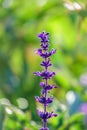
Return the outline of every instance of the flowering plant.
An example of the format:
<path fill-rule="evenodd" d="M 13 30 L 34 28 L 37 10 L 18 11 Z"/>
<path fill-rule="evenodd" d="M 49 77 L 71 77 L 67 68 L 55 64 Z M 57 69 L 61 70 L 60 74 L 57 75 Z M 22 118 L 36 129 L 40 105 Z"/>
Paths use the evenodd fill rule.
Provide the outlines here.
<path fill-rule="evenodd" d="M 48 119 L 54 116 L 55 117 L 58 115 L 53 113 L 54 112 L 47 112 L 47 106 L 51 103 L 53 102 L 53 97 L 51 96 L 52 97 L 47 97 L 48 92 L 54 88 L 56 88 L 56 86 L 54 85 L 49 85 L 48 80 L 54 76 L 55 74 L 55 72 L 50 72 L 48 69 L 49 66 L 52 66 L 51 62 L 49 58 L 49 57 L 53 55 L 56 51 L 57 50 L 53 49 L 49 52 L 48 51 L 49 47 L 48 49 L 49 45 L 49 39 L 48 41 L 49 37 L 49 33 L 48 33 L 43 32 L 38 35 L 38 36 L 41 40 L 41 45 L 40 43 L 41 48 L 37 50 L 37 54 L 43 58 L 43 60 L 41 64 L 41 67 L 42 65 L 45 69 L 43 70 L 45 71 L 39 72 L 40 71 L 33 73 L 37 76 L 43 77 L 41 78 L 45 81 L 44 82 L 40 82 L 40 86 L 42 87 L 42 93 L 41 97 L 35 96 L 36 101 L 44 105 L 44 111 L 37 110 L 37 112 L 40 118 L 42 119 L 43 123 L 43 128 L 40 128 L 40 130 L 49 130 L 49 128 L 47 128 L 47 123 Z"/>

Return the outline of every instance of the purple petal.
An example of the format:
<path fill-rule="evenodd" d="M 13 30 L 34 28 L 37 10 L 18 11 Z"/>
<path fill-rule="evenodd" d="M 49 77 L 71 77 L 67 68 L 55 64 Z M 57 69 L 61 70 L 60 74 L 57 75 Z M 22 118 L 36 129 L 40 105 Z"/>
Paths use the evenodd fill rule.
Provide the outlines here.
<path fill-rule="evenodd" d="M 54 116 L 55 118 L 57 115 L 58 114 L 53 114 L 53 112 L 52 112 L 48 114 L 48 118 L 50 118 Z"/>
<path fill-rule="evenodd" d="M 59 115 L 57 114 L 53 114 L 54 117 L 57 117 Z"/>
<path fill-rule="evenodd" d="M 37 52 L 38 55 L 42 56 L 43 52 L 42 54 L 42 49 L 38 49 Z"/>
<path fill-rule="evenodd" d="M 41 87 L 45 87 L 45 83 L 44 82 L 40 82 L 40 85 Z"/>
<path fill-rule="evenodd" d="M 37 110 L 37 114 L 38 112 L 39 117 L 43 119 L 44 117 L 44 112 L 43 112 L 39 110 Z"/>
<path fill-rule="evenodd" d="M 35 99 L 38 103 L 39 101 L 39 97 L 37 96 L 35 96 Z"/>
<path fill-rule="evenodd" d="M 49 56 L 50 56 L 56 53 L 56 51 L 57 50 L 53 49 L 49 52 Z"/>
<path fill-rule="evenodd" d="M 34 72 L 34 75 L 39 76 L 41 76 L 41 74 L 38 70 L 38 72 Z"/>
<path fill-rule="evenodd" d="M 41 97 L 41 98 L 37 96 L 35 98 L 37 102 L 39 102 L 43 104 L 46 103 L 46 98 L 45 97 Z"/>
<path fill-rule="evenodd" d="M 46 102 L 48 104 L 53 102 L 53 97 L 51 97 L 47 99 Z"/>
<path fill-rule="evenodd" d="M 55 72 L 51 72 L 50 75 L 50 77 L 53 77 L 55 74 Z"/>
<path fill-rule="evenodd" d="M 37 35 L 39 36 L 37 37 L 42 38 L 43 37 L 43 33 L 41 33 Z"/>
<path fill-rule="evenodd" d="M 52 54 L 56 53 L 56 49 L 52 49 L 51 52 Z"/>
<path fill-rule="evenodd" d="M 49 90 L 48 91 L 52 89 L 57 88 L 55 85 L 47 85 L 45 88 L 45 90 Z"/>

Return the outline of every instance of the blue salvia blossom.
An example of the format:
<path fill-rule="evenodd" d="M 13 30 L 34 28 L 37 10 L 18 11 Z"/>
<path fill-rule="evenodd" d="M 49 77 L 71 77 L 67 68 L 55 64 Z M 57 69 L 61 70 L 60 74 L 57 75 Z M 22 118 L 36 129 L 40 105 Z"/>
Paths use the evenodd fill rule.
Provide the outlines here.
<path fill-rule="evenodd" d="M 42 104 L 43 104 L 44 108 L 44 111 L 37 110 L 37 112 L 40 118 L 42 119 L 43 123 L 43 128 L 40 128 L 40 130 L 49 130 L 49 128 L 47 128 L 47 123 L 48 119 L 54 116 L 55 117 L 58 115 L 53 113 L 54 112 L 47 112 L 47 106 L 51 103 L 53 102 L 53 98 L 52 96 L 48 97 L 47 95 L 49 91 L 57 87 L 54 85 L 49 85 L 48 80 L 54 76 L 55 76 L 55 72 L 50 72 L 48 69 L 48 67 L 52 66 L 50 59 L 50 58 L 54 53 L 55 55 L 56 50 L 54 49 L 53 49 L 50 51 L 48 51 L 49 47 L 49 39 L 48 41 L 49 37 L 49 33 L 43 32 L 38 35 L 38 36 L 41 40 L 41 45 L 40 43 L 41 48 L 37 50 L 37 54 L 43 58 L 43 60 L 41 64 L 40 65 L 44 67 L 44 70 L 42 72 L 38 72 L 40 71 L 33 73 L 37 76 L 43 77 L 41 78 L 45 81 L 44 82 L 40 82 L 40 86 L 42 87 L 42 93 L 41 97 L 37 96 L 35 96 L 36 101 Z"/>

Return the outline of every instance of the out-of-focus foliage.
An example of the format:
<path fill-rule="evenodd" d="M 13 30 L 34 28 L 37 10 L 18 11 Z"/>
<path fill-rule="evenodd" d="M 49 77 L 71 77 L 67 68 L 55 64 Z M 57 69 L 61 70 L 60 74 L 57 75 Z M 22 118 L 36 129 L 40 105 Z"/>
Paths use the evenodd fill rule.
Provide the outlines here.
<path fill-rule="evenodd" d="M 35 54 L 35 50 L 39 47 L 39 41 L 37 37 L 38 33 L 45 30 L 50 32 L 50 44 L 51 44 L 50 48 L 56 48 L 57 52 L 52 58 L 53 67 L 52 70 L 56 71 L 56 75 L 51 82 L 52 83 L 57 85 L 58 87 L 57 89 L 52 91 L 55 98 L 55 102 L 50 106 L 49 110 L 54 110 L 59 114 L 58 118 L 49 120 L 49 126 L 50 130 L 87 130 L 87 105 L 83 105 L 87 103 L 87 1 L 85 0 L 0 0 L 0 130 L 37 130 L 42 125 L 38 116 L 36 112 L 36 105 L 41 108 L 40 104 L 36 104 L 34 98 L 35 95 L 40 95 L 40 90 L 39 83 L 41 80 L 40 78 L 33 75 L 33 72 L 42 69 L 40 66 L 41 59 Z"/>

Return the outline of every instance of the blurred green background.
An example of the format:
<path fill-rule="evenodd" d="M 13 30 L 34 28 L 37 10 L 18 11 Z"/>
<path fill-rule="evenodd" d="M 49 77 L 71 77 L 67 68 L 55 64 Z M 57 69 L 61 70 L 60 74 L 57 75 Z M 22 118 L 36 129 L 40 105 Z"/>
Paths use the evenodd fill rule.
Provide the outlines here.
<path fill-rule="evenodd" d="M 40 41 L 37 37 L 38 33 L 44 31 L 50 32 L 50 48 L 56 48 L 57 52 L 51 59 L 53 64 L 52 70 L 56 71 L 56 76 L 49 82 L 55 84 L 59 87 L 51 92 L 51 94 L 54 95 L 54 101 L 48 109 L 51 111 L 53 110 L 60 115 L 56 118 L 49 119 L 48 127 L 49 125 L 50 130 L 87 130 L 87 1 L 85 0 L 0 0 L 0 130 L 38 130 L 42 125 L 42 124 L 36 112 L 36 107 L 42 108 L 41 104 L 36 104 L 34 97 L 36 95 L 40 95 L 41 88 L 39 87 L 39 83 L 42 79 L 40 77 L 36 77 L 32 74 L 36 71 L 42 70 L 40 64 L 42 59 L 35 54 L 35 50 L 39 47 Z"/>

